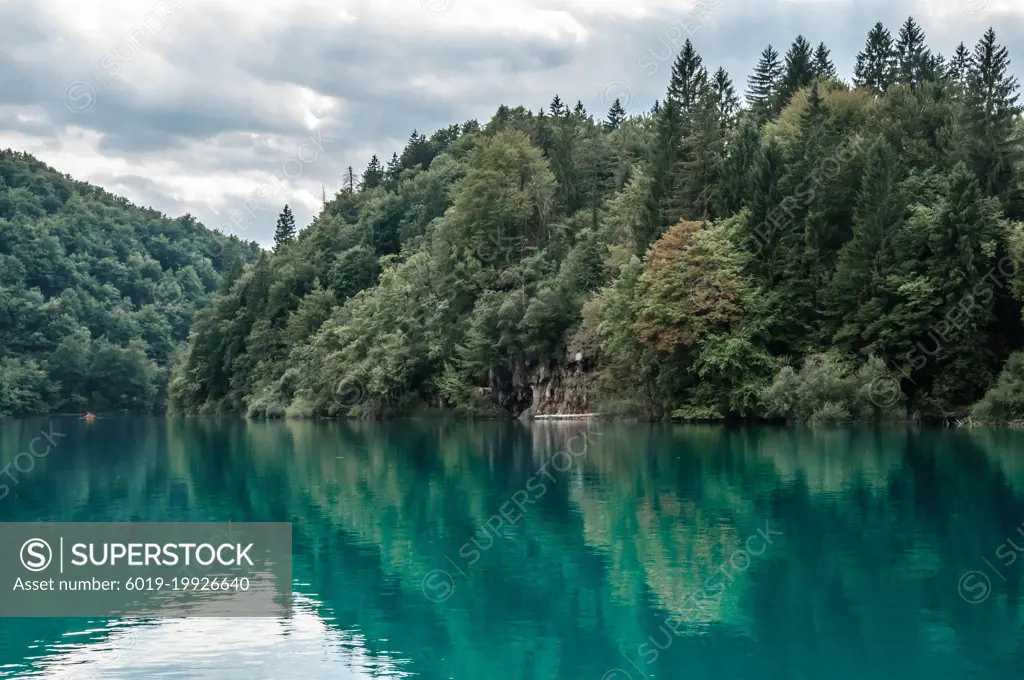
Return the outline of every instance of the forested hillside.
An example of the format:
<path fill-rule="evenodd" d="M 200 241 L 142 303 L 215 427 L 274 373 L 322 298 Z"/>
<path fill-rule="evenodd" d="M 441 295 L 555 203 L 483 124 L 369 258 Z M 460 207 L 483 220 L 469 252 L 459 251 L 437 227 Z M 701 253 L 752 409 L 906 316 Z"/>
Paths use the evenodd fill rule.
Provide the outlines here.
<path fill-rule="evenodd" d="M 1007 360 L 1024 345 L 1018 265 L 1024 258 L 1021 110 L 1007 52 L 990 29 L 974 47 L 943 56 L 928 48 L 922 28 L 910 18 L 893 36 L 881 23 L 871 30 L 851 83 L 839 78 L 826 46 L 798 36 L 784 55 L 769 45 L 748 79 L 742 105 L 730 74 L 703 61 L 689 40 L 677 56 L 665 96 L 647 113 L 629 116 L 617 100 L 603 119 L 555 97 L 546 111 L 502 106 L 485 126 L 472 121 L 412 138 L 386 165 L 374 156 L 358 182 L 351 179 L 297 237 L 290 213 L 281 216 L 275 253 L 263 255 L 213 306 L 197 314 L 189 349 L 171 384 L 172 399 L 185 412 L 245 412 L 258 417 L 334 415 L 381 417 L 439 405 L 482 416 L 561 407 L 654 418 L 766 417 L 818 422 L 964 416 L 974 403 L 979 420 L 1024 418 L 1024 358 Z"/>
<path fill-rule="evenodd" d="M 172 354 L 185 345 L 194 311 L 210 304 L 211 294 L 242 274 L 245 261 L 256 261 L 257 247 L 206 229 L 189 216 L 171 220 L 150 209 L 142 209 L 86 183 L 74 181 L 28 155 L 0 150 L 0 416 L 58 411 L 69 412 L 123 410 L 145 414 L 165 407 L 167 378 Z"/>

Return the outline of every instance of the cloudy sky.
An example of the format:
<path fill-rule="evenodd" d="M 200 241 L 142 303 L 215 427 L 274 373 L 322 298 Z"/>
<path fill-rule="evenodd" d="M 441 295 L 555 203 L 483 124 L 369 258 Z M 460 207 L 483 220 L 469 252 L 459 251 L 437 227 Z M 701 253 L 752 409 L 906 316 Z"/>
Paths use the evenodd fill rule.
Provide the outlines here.
<path fill-rule="evenodd" d="M 474 117 L 484 123 L 500 104 L 546 107 L 555 93 L 602 116 L 616 96 L 633 112 L 645 111 L 665 91 L 672 58 L 684 39 L 691 36 L 709 67 L 725 66 L 740 87 L 764 46 L 771 42 L 783 52 L 798 32 L 829 45 L 841 74 L 848 76 L 870 25 L 880 19 L 893 30 L 911 13 L 925 27 L 932 47 L 948 55 L 960 40 L 972 46 L 988 26 L 995 26 L 1000 41 L 1010 47 L 1016 75 L 1024 74 L 1024 2 L 1015 0 L 446 0 L 0 0 L 0 146 L 27 151 L 60 170 L 175 217 L 189 211 L 207 225 L 267 244 L 279 209 L 288 202 L 303 227 L 320 207 L 322 187 L 329 195 L 338 189 L 346 165 L 363 168 L 373 152 L 386 161 L 416 129 L 427 134 L 442 126 Z"/>

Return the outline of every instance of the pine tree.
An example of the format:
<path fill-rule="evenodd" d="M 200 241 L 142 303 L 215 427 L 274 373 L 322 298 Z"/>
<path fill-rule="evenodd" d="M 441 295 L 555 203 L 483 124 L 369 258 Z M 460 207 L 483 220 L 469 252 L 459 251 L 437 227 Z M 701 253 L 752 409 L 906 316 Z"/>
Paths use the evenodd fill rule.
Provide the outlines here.
<path fill-rule="evenodd" d="M 748 77 L 748 91 L 746 98 L 752 112 L 758 120 L 763 121 L 779 112 L 779 100 L 778 96 L 783 70 L 778 51 L 769 45 L 762 51 L 760 59 L 752 75 Z"/>
<path fill-rule="evenodd" d="M 385 180 L 389 188 L 393 189 L 397 187 L 402 171 L 401 164 L 397 153 L 393 153 L 392 159 L 389 162 L 385 171 Z"/>
<path fill-rule="evenodd" d="M 895 50 L 890 32 L 879 22 L 869 31 L 864 50 L 857 55 L 855 71 L 855 85 L 872 88 L 877 93 L 884 93 L 893 81 L 895 67 Z"/>
<path fill-rule="evenodd" d="M 711 87 L 716 103 L 720 124 L 725 128 L 730 128 L 734 125 L 739 106 L 739 101 L 735 91 L 733 83 L 729 75 L 723 68 L 719 67 L 712 78 Z"/>
<path fill-rule="evenodd" d="M 617 98 L 613 103 L 609 110 L 606 122 L 605 122 L 604 126 L 607 131 L 612 131 L 618 128 L 626 119 L 626 113 L 621 104 L 620 99 Z"/>
<path fill-rule="evenodd" d="M 908 18 L 901 28 L 894 49 L 896 64 L 895 76 L 897 82 L 913 86 L 925 80 L 934 78 L 935 74 L 934 70 L 935 60 L 925 44 L 925 33 L 912 17 Z"/>
<path fill-rule="evenodd" d="M 681 112 L 685 115 L 698 102 L 707 83 L 707 73 L 702 64 L 702 59 L 695 49 L 691 41 L 687 38 L 673 66 L 667 97 L 675 99 L 680 106 Z"/>
<path fill-rule="evenodd" d="M 554 117 L 563 117 L 568 115 L 569 111 L 567 105 L 565 105 L 556 93 L 549 107 L 550 114 Z"/>
<path fill-rule="evenodd" d="M 739 212 L 748 202 L 753 192 L 752 187 L 753 182 L 752 169 L 761 146 L 760 128 L 749 120 L 741 119 L 735 140 L 731 141 L 722 164 L 721 173 L 715 204 L 720 213 L 730 215 Z"/>
<path fill-rule="evenodd" d="M 975 48 L 968 77 L 968 97 L 973 116 L 977 148 L 975 154 L 975 167 L 979 181 L 987 195 L 1005 197 L 1015 187 L 1014 166 L 1020 159 L 1020 148 L 1015 130 L 1016 117 L 1020 115 L 1018 79 L 1008 73 L 1010 60 L 1007 48 L 997 43 L 994 30 L 989 28 Z"/>
<path fill-rule="evenodd" d="M 224 245 L 221 258 L 222 278 L 222 285 L 221 292 L 224 293 L 230 290 L 235 281 L 239 280 L 244 272 L 244 267 L 245 263 L 242 254 L 241 247 L 241 243 L 237 237 L 232 236 L 227 239 Z"/>
<path fill-rule="evenodd" d="M 649 167 L 651 179 L 650 192 L 647 199 L 645 224 L 639 226 L 635 244 L 638 255 L 642 256 L 648 245 L 656 239 L 666 227 L 678 221 L 683 211 L 678 179 L 681 138 L 684 120 L 680 104 L 675 98 L 669 97 L 661 106 L 655 117 L 655 142 L 652 149 Z"/>
<path fill-rule="evenodd" d="M 813 69 L 816 77 L 828 79 L 836 78 L 838 73 L 830 56 L 830 51 L 822 41 L 815 50 L 813 65 Z"/>
<path fill-rule="evenodd" d="M 1014 117 L 1022 111 L 1017 103 L 1019 99 L 1018 91 L 1019 85 L 1017 78 L 1007 74 L 1010 63 L 1008 48 L 997 44 L 994 30 L 989 28 L 976 46 L 971 61 L 968 80 L 975 102 L 989 124 L 999 123 L 1009 126 Z"/>
<path fill-rule="evenodd" d="M 425 169 L 429 166 L 435 154 L 433 146 L 427 139 L 425 135 L 419 133 L 414 129 L 408 141 L 399 158 L 400 166 L 402 170 L 419 167 Z"/>
<path fill-rule="evenodd" d="M 785 56 L 785 69 L 780 89 L 782 105 L 785 105 L 798 90 L 810 84 L 815 75 L 813 60 L 814 60 L 813 50 L 810 44 L 802 35 L 798 35 Z"/>
<path fill-rule="evenodd" d="M 354 193 L 356 185 L 356 181 L 353 168 L 352 166 L 348 166 L 342 180 L 342 190 L 348 193 Z"/>
<path fill-rule="evenodd" d="M 294 241 L 296 233 L 295 222 L 292 212 L 287 203 L 280 214 L 276 224 L 274 239 L 275 245 L 275 251 Z"/>
<path fill-rule="evenodd" d="M 967 89 L 969 76 L 973 66 L 973 58 L 970 52 L 962 41 L 957 47 L 948 64 L 945 70 L 946 78 L 963 89 Z"/>
<path fill-rule="evenodd" d="M 577 119 L 581 120 L 585 120 L 587 116 L 587 112 L 585 108 L 580 100 L 578 100 L 573 110 L 573 114 Z"/>
<path fill-rule="evenodd" d="M 718 98 L 712 89 L 707 89 L 691 111 L 685 125 L 685 132 L 681 144 L 677 184 L 681 192 L 681 215 L 682 219 L 705 220 L 713 218 L 712 198 L 719 193 L 718 182 L 720 175 L 722 158 L 725 152 L 725 138 L 726 132 L 721 123 Z"/>
<path fill-rule="evenodd" d="M 779 209 L 785 196 L 780 185 L 780 179 L 784 174 L 786 161 L 781 142 L 775 137 L 769 137 L 756 149 L 749 171 L 748 195 L 745 200 L 750 209 L 750 217 L 747 222 L 749 233 L 748 247 L 755 255 L 751 266 L 770 285 L 774 283 L 772 263 L 781 234 L 791 227 L 789 216 Z"/>
<path fill-rule="evenodd" d="M 775 260 L 776 273 L 785 283 L 783 293 L 790 311 L 807 310 L 796 314 L 807 320 L 814 315 L 806 305 L 811 304 L 830 272 L 826 263 L 831 262 L 834 249 L 838 247 L 836 232 L 842 232 L 839 222 L 830 215 L 829 205 L 838 188 L 834 182 L 819 181 L 823 159 L 835 153 L 836 143 L 834 133 L 828 125 L 828 110 L 820 95 L 818 83 L 813 81 L 809 89 L 807 100 L 799 119 L 800 133 L 787 155 L 786 173 L 780 180 L 780 187 L 786 196 L 779 220 L 790 223 L 779 230 L 778 241 L 780 247 Z"/>
<path fill-rule="evenodd" d="M 841 248 L 827 296 L 842 328 L 836 338 L 845 349 L 861 347 L 872 334 L 871 327 L 877 327 L 878 304 L 871 304 L 871 297 L 878 293 L 873 283 L 883 278 L 888 272 L 879 270 L 885 238 L 898 230 L 906 215 L 907 201 L 902 185 L 905 174 L 899 155 L 883 137 L 878 137 L 867 150 L 861 186 L 854 211 L 851 237 Z"/>
<path fill-rule="evenodd" d="M 578 163 L 580 140 L 578 118 L 556 97 L 551 106 L 553 117 L 550 121 L 550 142 L 546 149 L 550 167 L 557 181 L 555 192 L 557 208 L 570 214 L 580 207 L 581 194 L 579 190 L 580 178 Z"/>
<path fill-rule="evenodd" d="M 376 188 L 382 184 L 384 180 L 384 171 L 377 155 L 373 154 L 362 176 L 362 182 L 361 186 L 364 190 Z"/>

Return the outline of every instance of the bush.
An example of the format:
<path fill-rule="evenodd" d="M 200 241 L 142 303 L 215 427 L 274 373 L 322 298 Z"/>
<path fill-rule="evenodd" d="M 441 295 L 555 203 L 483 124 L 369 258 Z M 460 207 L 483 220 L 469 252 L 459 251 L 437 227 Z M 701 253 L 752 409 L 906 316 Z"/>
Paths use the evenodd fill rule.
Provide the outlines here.
<path fill-rule="evenodd" d="M 821 407 L 812 414 L 809 422 L 813 425 L 823 425 L 844 423 L 852 421 L 852 416 L 843 404 L 841 404 L 829 401 L 824 403 Z"/>
<path fill-rule="evenodd" d="M 979 423 L 998 424 L 1017 423 L 1024 422 L 1024 353 L 1016 353 L 1011 355 L 1004 367 L 996 383 L 972 409 L 971 418 Z"/>
<path fill-rule="evenodd" d="M 7 416 L 15 414 L 33 414 L 44 413 L 50 409 L 46 398 L 54 390 L 45 371 L 33 360 L 23 360 L 19 358 L 6 357 L 0 360 L 0 416 Z"/>
<path fill-rule="evenodd" d="M 888 371 L 882 359 L 871 357 L 854 371 L 852 361 L 832 352 L 808 356 L 799 372 L 787 365 L 778 372 L 773 382 L 762 394 L 764 414 L 769 417 L 782 417 L 790 421 L 815 423 L 860 422 L 878 422 L 903 419 L 903 396 L 899 389 L 899 381 Z"/>
<path fill-rule="evenodd" d="M 268 384 L 253 397 L 248 400 L 247 417 L 254 419 L 276 419 L 285 417 L 294 396 L 299 375 L 298 368 L 288 368 L 279 379 Z"/>

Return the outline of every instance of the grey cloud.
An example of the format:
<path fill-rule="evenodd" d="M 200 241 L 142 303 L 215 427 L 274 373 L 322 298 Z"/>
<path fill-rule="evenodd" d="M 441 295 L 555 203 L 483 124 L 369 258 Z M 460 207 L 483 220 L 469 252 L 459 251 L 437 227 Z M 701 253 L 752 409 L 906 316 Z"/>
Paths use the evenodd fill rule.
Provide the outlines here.
<path fill-rule="evenodd" d="M 697 31 L 670 32 L 673 26 L 682 24 L 695 25 L 692 13 L 666 14 L 634 24 L 625 40 L 617 41 L 620 61 L 606 72 L 604 84 L 616 80 L 628 85 L 633 96 L 633 113 L 648 110 L 655 100 L 663 98 L 671 71 L 672 60 L 686 38 L 690 38 L 709 68 L 724 67 L 730 74 L 738 90 L 742 90 L 764 47 L 771 43 L 783 55 L 797 35 L 801 34 L 814 44 L 826 42 L 841 77 L 852 78 L 856 55 L 863 47 L 867 33 L 876 22 L 882 21 L 894 35 L 907 17 L 914 14 L 914 4 L 906 0 L 868 0 L 805 4 L 786 2 L 757 3 L 756 8 L 737 0 L 721 0 L 707 4 L 716 8 L 700 23 Z M 1024 50 L 1015 55 L 1013 47 L 1024 44 L 1024 21 L 1020 16 L 990 12 L 974 15 L 960 11 L 954 24 L 930 21 L 924 16 L 916 16 L 925 30 L 930 48 L 948 56 L 960 41 L 972 47 L 989 26 L 995 26 L 1000 42 L 1010 47 L 1016 74 L 1024 74 Z M 599 110 L 603 105 L 594 91 L 584 102 Z M 616 34 L 610 24 L 597 31 L 599 35 Z M 944 0 L 955 8 L 957 0 Z M 612 50 L 615 42 L 602 49 Z"/>
<path fill-rule="evenodd" d="M 484 122 L 501 103 L 537 108 L 548 103 L 555 92 L 570 103 L 580 99 L 597 118 L 603 116 L 614 88 L 628 87 L 632 113 L 642 112 L 664 95 L 674 55 L 687 33 L 671 33 L 674 24 L 693 15 L 667 13 L 640 21 L 597 15 L 577 15 L 590 37 L 580 45 L 569 39 L 463 33 L 440 37 L 436 33 L 399 29 L 383 22 L 335 25 L 316 15 L 282 15 L 279 28 L 253 37 L 230 29 L 233 16 L 221 9 L 191 2 L 157 35 L 151 37 L 118 76 L 108 76 L 100 66 L 100 55 L 88 53 L 59 32 L 29 0 L 0 4 L 0 37 L 5 46 L 0 62 L 0 143 L 6 130 L 55 141 L 64 125 L 83 126 L 101 134 L 100 153 L 140 162 L 153 158 L 178 163 L 183 169 L 231 178 L 239 175 L 271 177 L 311 133 L 281 99 L 281 85 L 293 85 L 339 100 L 340 107 L 322 114 L 320 129 L 325 139 L 323 155 L 304 167 L 299 183 L 318 197 L 321 183 L 333 195 L 346 166 L 361 170 L 373 151 L 386 161 L 415 128 L 424 133 L 474 117 Z M 722 0 L 692 37 L 709 67 L 725 66 L 741 90 L 762 48 L 770 42 L 783 52 L 798 33 L 829 46 L 841 74 L 848 76 L 870 25 L 881 19 L 895 32 L 914 6 L 910 0 L 850 0 L 827 4 Z M 1001 41 L 1012 49 L 1024 43 L 1022 18 L 990 12 L 981 15 L 957 14 L 957 20 L 939 25 L 920 15 L 932 47 L 948 55 L 958 41 L 973 44 L 988 25 L 995 25 Z M 218 213 L 208 205 L 185 205 L 170 196 L 160 178 L 96 175 L 93 180 L 129 191 L 133 200 L 172 214 L 189 211 L 211 227 L 222 227 L 246 197 L 228 197 Z M 64 87 L 79 79 L 95 91 L 95 104 L 86 113 L 75 113 L 63 105 Z M 147 56 L 162 59 L 175 70 L 175 80 L 144 91 L 132 84 L 147 76 Z M 264 208 L 242 236 L 269 243 L 279 205 Z M 274 201 L 291 204 L 301 225 L 313 214 L 283 191 Z M 21 111 L 46 112 L 46 121 L 18 118 Z M 651 72 L 639 59 L 651 54 L 658 68 Z M 268 135 L 284 143 L 283 149 L 266 145 Z M 445 30 L 442 16 L 429 29 Z M 424 86 L 422 80 L 441 82 L 442 87 Z M 1015 55 L 1018 74 L 1024 53 Z"/>
<path fill-rule="evenodd" d="M 110 188 L 116 194 L 121 187 L 129 188 L 133 194 L 138 197 L 137 204 L 150 207 L 172 217 L 178 216 L 191 211 L 189 206 L 163 193 L 159 185 L 150 178 L 129 174 L 113 174 L 105 173 L 95 176 L 94 181 Z"/>

